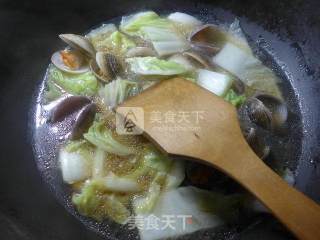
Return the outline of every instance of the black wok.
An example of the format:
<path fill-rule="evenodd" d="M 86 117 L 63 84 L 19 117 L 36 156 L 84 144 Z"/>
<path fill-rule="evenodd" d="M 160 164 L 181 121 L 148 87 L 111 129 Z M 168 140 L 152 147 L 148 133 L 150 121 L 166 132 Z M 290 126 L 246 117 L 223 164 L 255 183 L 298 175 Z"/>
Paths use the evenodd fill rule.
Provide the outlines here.
<path fill-rule="evenodd" d="M 41 177 L 34 159 L 38 159 L 33 153 L 34 143 L 32 136 L 33 112 L 31 111 L 38 87 L 41 82 L 52 52 L 63 46 L 56 36 L 62 32 L 82 33 L 101 22 L 142 9 L 152 9 L 159 12 L 176 11 L 183 11 L 208 17 L 209 19 L 229 22 L 237 15 L 240 19 L 244 30 L 253 43 L 258 44 L 260 55 L 267 64 L 276 68 L 284 81 L 281 87 L 291 109 L 290 130 L 284 149 L 279 145 L 276 157 L 296 171 L 296 187 L 315 200 L 320 202 L 320 172 L 318 167 L 320 163 L 319 155 L 320 151 L 320 69 L 319 65 L 320 47 L 320 20 L 319 16 L 320 2 L 316 0 L 250 1 L 179 1 L 94 1 L 9 1 L 0 1 L 1 58 L 0 63 L 1 84 L 0 101 L 2 111 L 1 118 L 0 205 L 0 239 L 27 239 L 80 239 L 135 239 L 135 232 L 130 233 L 124 228 L 117 228 L 112 225 L 106 226 L 100 234 L 89 230 L 62 206 L 63 200 L 55 198 L 52 187 L 48 187 L 48 179 Z M 219 234 L 214 237 L 207 231 L 192 235 L 188 239 L 293 239 L 270 215 L 260 215 L 237 226 L 227 226 L 219 230 Z"/>

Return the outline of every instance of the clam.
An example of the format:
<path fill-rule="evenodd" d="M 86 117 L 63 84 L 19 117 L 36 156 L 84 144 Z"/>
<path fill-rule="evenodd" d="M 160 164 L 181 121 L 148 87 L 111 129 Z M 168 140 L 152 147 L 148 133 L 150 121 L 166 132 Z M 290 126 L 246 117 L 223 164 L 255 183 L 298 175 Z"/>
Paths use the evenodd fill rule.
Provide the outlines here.
<path fill-rule="evenodd" d="M 103 82 L 108 82 L 112 79 L 108 76 L 103 76 L 103 75 L 100 70 L 99 67 L 94 59 L 93 59 L 91 60 L 90 61 L 89 66 L 91 71 L 95 76 L 98 79 Z"/>
<path fill-rule="evenodd" d="M 97 52 L 96 57 L 96 61 L 102 73 L 105 75 L 109 74 L 112 78 L 115 78 L 117 74 L 121 71 L 122 67 L 117 58 L 113 55 L 106 52 Z"/>
<path fill-rule="evenodd" d="M 203 47 L 208 45 L 211 49 L 215 48 L 215 50 L 219 50 L 225 43 L 227 40 L 227 34 L 225 33 L 221 30 L 215 25 L 211 24 L 205 24 L 198 28 L 193 32 L 191 34 L 189 38 L 189 39 L 192 43 L 197 45 L 197 44 Z"/>
<path fill-rule="evenodd" d="M 85 37 L 79 35 L 73 34 L 61 34 L 58 36 L 72 48 L 78 50 L 88 57 L 92 57 L 95 56 L 95 50 L 93 46 L 89 40 Z"/>
<path fill-rule="evenodd" d="M 236 93 L 240 95 L 245 94 L 247 87 L 240 79 L 235 78 L 234 82 L 233 80 L 232 88 Z"/>
<path fill-rule="evenodd" d="M 266 94 L 257 94 L 247 100 L 245 104 L 250 120 L 260 126 L 268 130 L 273 130 L 273 131 L 282 129 L 286 122 L 288 117 L 288 109 L 283 101 L 273 96 Z"/>
<path fill-rule="evenodd" d="M 243 130 L 243 134 L 245 138 L 249 145 L 253 144 L 256 137 L 256 129 L 252 127 L 248 127 L 244 129 Z"/>
<path fill-rule="evenodd" d="M 263 140 L 264 138 L 264 133 L 260 131 L 258 131 L 257 125 L 255 125 L 252 121 L 250 117 L 250 113 L 247 105 L 245 104 L 238 109 L 238 116 L 242 132 L 247 142 L 252 149 L 256 154 L 258 156 L 262 159 L 264 159 L 269 155 L 270 151 L 270 147 L 265 144 Z"/>
<path fill-rule="evenodd" d="M 263 160 L 267 158 L 269 156 L 270 152 L 270 146 L 268 146 L 261 142 L 262 141 L 258 138 L 254 143 L 255 144 L 250 145 L 252 149 L 259 158 Z"/>
<path fill-rule="evenodd" d="M 263 102 L 258 99 L 254 97 L 252 97 L 247 100 L 245 104 L 248 112 L 248 115 L 251 121 L 264 128 L 267 129 L 271 130 L 272 116 L 272 114 L 270 110 L 265 106 Z"/>
<path fill-rule="evenodd" d="M 262 141 L 260 137 L 257 133 L 257 129 L 251 126 L 246 126 L 248 127 L 241 128 L 244 136 L 249 145 L 256 154 L 258 156 L 262 159 L 264 159 L 269 155 L 270 151 L 270 146 L 268 146 Z"/>
<path fill-rule="evenodd" d="M 107 52 L 97 52 L 95 61 L 91 59 L 90 65 L 91 71 L 95 74 L 97 78 L 104 82 L 108 82 L 112 79 L 113 79 L 121 72 L 122 68 L 121 64 L 115 56 Z"/>
<path fill-rule="evenodd" d="M 220 48 L 216 46 L 213 44 L 197 42 L 193 42 L 191 45 L 192 49 L 193 49 L 198 52 L 200 52 L 206 55 L 211 56 L 212 56 L 219 52 Z"/>
<path fill-rule="evenodd" d="M 88 71 L 89 67 L 85 58 L 78 50 L 64 50 L 62 51 L 58 51 L 53 54 L 51 58 L 51 62 L 59 69 L 65 72 L 72 73 L 83 73 Z"/>
<path fill-rule="evenodd" d="M 155 51 L 152 48 L 148 47 L 135 47 L 130 49 L 129 49 L 126 54 L 126 57 L 130 58 L 133 57 L 142 57 L 151 56 L 155 56 L 157 55 Z"/>
<path fill-rule="evenodd" d="M 184 52 L 183 55 L 187 57 L 192 60 L 192 61 L 197 63 L 197 65 L 201 65 L 200 66 L 205 68 L 209 68 L 209 64 L 207 59 L 203 56 L 193 51 L 186 51 L 188 52 Z"/>
<path fill-rule="evenodd" d="M 285 103 L 281 100 L 280 99 L 270 95 L 266 94 L 256 94 L 254 97 L 260 101 L 268 108 L 272 115 L 271 126 L 273 130 L 276 130 L 283 127 L 283 126 L 287 120 L 288 116 L 288 109 Z"/>
<path fill-rule="evenodd" d="M 68 95 L 61 98 L 56 101 L 54 106 L 51 108 L 50 117 L 50 122 L 55 123 L 55 122 L 59 122 L 63 120 L 68 116 L 82 108 L 84 106 L 90 103 L 92 101 L 88 98 L 83 96 L 78 96 Z"/>

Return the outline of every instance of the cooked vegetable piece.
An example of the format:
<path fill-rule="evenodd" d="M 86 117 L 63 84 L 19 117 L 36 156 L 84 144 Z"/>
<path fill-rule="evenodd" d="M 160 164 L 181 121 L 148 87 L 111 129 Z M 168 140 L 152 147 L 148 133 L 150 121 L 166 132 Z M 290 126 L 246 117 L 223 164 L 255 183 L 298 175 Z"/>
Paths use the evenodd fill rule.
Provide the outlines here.
<path fill-rule="evenodd" d="M 108 50 L 115 53 L 116 54 L 125 54 L 127 50 L 136 46 L 135 42 L 130 39 L 122 33 L 118 31 L 115 31 L 108 37 L 100 41 L 98 46 L 97 47 L 101 49 L 102 47 L 104 50 Z"/>
<path fill-rule="evenodd" d="M 100 88 L 99 92 L 99 96 L 102 98 L 105 105 L 110 107 L 112 108 L 116 106 L 121 103 L 130 96 L 133 96 L 139 93 L 139 88 L 137 83 L 132 81 L 124 80 L 119 78 L 107 84 L 102 88 Z"/>
<path fill-rule="evenodd" d="M 149 26 L 151 27 L 143 27 L 141 30 L 143 33 L 144 38 L 151 41 L 153 45 L 154 49 L 155 49 L 159 56 L 163 56 L 172 54 L 182 52 L 190 48 L 188 42 L 184 39 L 171 28 L 166 29 L 162 28 L 160 28 Z"/>
<path fill-rule="evenodd" d="M 225 196 L 193 187 L 189 186 L 190 187 L 181 187 L 170 191 L 164 192 L 161 194 L 153 210 L 148 214 L 139 214 L 140 218 L 136 219 L 142 219 L 146 222 L 149 218 L 154 217 L 157 219 L 163 219 L 163 216 L 167 215 L 174 216 L 175 222 L 173 223 L 174 227 L 167 227 L 162 230 L 161 220 L 159 229 L 154 228 L 150 229 L 145 228 L 139 229 L 141 239 L 146 240 L 165 239 L 188 233 L 194 232 L 198 230 L 220 226 L 225 222 L 219 209 L 222 205 L 224 213 L 233 213 L 240 203 L 240 196 Z"/>
<path fill-rule="evenodd" d="M 170 24 L 168 20 L 160 17 L 156 13 L 151 11 L 146 11 L 148 12 L 143 12 L 128 16 L 122 18 L 120 25 L 120 30 L 127 33 L 131 35 L 136 35 L 141 36 L 142 34 L 141 28 L 148 26 L 150 26 L 160 28 L 167 28 L 169 23 Z"/>
<path fill-rule="evenodd" d="M 128 147 L 120 143 L 114 139 L 111 130 L 108 129 L 105 122 L 101 121 L 94 121 L 93 125 L 89 128 L 88 132 L 84 134 L 84 138 L 94 145 L 107 152 L 122 156 L 124 156 L 135 153 L 134 152 L 134 151 Z"/>
<path fill-rule="evenodd" d="M 134 179 L 139 181 L 143 185 L 149 186 L 150 181 L 154 181 L 158 184 L 165 184 L 166 178 L 166 174 L 170 171 L 172 164 L 172 160 L 167 157 L 158 151 L 155 147 L 150 144 L 146 144 L 141 151 L 140 149 L 138 160 L 137 158 L 136 162 L 135 160 L 136 166 L 131 172 L 127 173 L 124 177 Z"/>
<path fill-rule="evenodd" d="M 246 99 L 245 95 L 239 95 L 232 89 L 230 89 L 225 96 L 224 99 L 229 102 L 236 107 L 238 107 L 244 103 Z"/>
<path fill-rule="evenodd" d="M 61 164 L 62 173 L 63 179 L 66 182 L 70 184 L 73 183 L 87 179 L 90 175 L 90 171 L 88 165 L 89 165 L 86 159 L 85 159 L 78 153 L 70 153 L 63 150 L 61 150 L 59 156 L 59 160 Z"/>
<path fill-rule="evenodd" d="M 172 21 L 187 27 L 194 27 L 198 26 L 202 24 L 202 22 L 196 18 L 188 14 L 180 12 L 176 12 L 168 15 L 168 19 L 170 19 Z"/>
<path fill-rule="evenodd" d="M 62 172 L 63 180 L 69 184 L 84 180 L 90 177 L 91 175 L 92 153 L 92 148 L 87 142 L 82 140 L 83 141 L 73 141 L 60 150 L 59 156 L 59 160 Z"/>
<path fill-rule="evenodd" d="M 134 58 L 130 58 L 126 59 L 126 61 L 130 66 L 131 71 L 137 74 L 144 75 L 161 75 L 166 76 L 182 74 L 187 72 L 187 69 L 182 65 L 172 61 L 163 60 L 155 57 L 136 57 Z"/>
<path fill-rule="evenodd" d="M 105 174 L 104 164 L 106 155 L 105 151 L 99 148 L 96 148 L 95 152 L 94 152 L 92 168 L 92 177 L 95 178 L 100 178 L 104 176 Z"/>
<path fill-rule="evenodd" d="M 243 81 L 247 85 L 258 90 L 265 91 L 277 97 L 281 97 L 280 91 L 277 86 L 278 79 L 274 73 L 268 68 L 261 63 L 261 61 L 256 58 L 251 54 L 230 43 L 227 43 L 216 56 L 213 57 L 212 61 L 216 64 L 233 74 Z"/>
<path fill-rule="evenodd" d="M 97 28 L 90 31 L 87 35 L 87 36 L 93 45 L 95 49 L 100 51 L 104 49 L 104 40 L 109 37 L 112 33 L 117 31 L 117 29 L 115 25 L 113 24 L 103 24 L 103 25 Z"/>
<path fill-rule="evenodd" d="M 184 67 L 190 71 L 196 70 L 195 69 L 195 67 L 189 59 L 185 56 L 181 54 L 175 54 L 168 58 L 168 60 L 179 64 L 184 66 Z"/>
<path fill-rule="evenodd" d="M 225 95 L 230 88 L 233 80 L 230 76 L 223 74 L 203 69 L 199 69 L 198 72 L 197 84 L 205 88 L 215 94 L 219 96 L 225 96 Z"/>
<path fill-rule="evenodd" d="M 247 52 L 251 53 L 252 51 L 249 45 L 246 37 L 240 25 L 240 22 L 237 18 L 229 25 L 227 33 L 232 37 L 228 38 L 230 42 L 234 44 L 242 49 Z M 233 39 L 230 39 L 231 38 Z"/>
<path fill-rule="evenodd" d="M 175 27 L 170 20 L 160 17 L 156 13 L 152 12 L 143 12 L 128 17 L 124 17 L 121 22 L 120 29 L 125 32 L 132 35 L 136 35 L 141 37 L 152 42 L 153 46 L 158 54 L 162 56 L 184 51 L 188 49 L 189 45 L 185 38 L 175 29 Z"/>
<path fill-rule="evenodd" d="M 54 81 L 54 79 L 48 77 L 47 79 L 46 86 L 47 84 L 46 89 L 44 95 L 45 99 L 47 103 L 57 99 L 58 98 L 64 93 L 61 87 L 58 86 Z"/>
<path fill-rule="evenodd" d="M 150 145 L 149 145 L 145 147 L 143 157 L 143 163 L 147 166 L 161 172 L 166 172 L 166 173 L 170 171 L 172 164 L 172 160 L 157 150 L 154 146 Z"/>
<path fill-rule="evenodd" d="M 112 33 L 110 37 L 109 37 L 113 46 L 118 49 L 120 53 L 123 53 L 130 48 L 132 48 L 136 46 L 136 44 L 131 40 L 123 34 L 118 31 L 117 31 L 113 33 Z"/>
<path fill-rule="evenodd" d="M 98 180 L 87 181 L 82 189 L 80 194 L 73 194 L 72 201 L 78 210 L 82 215 L 90 217 L 96 220 L 101 221 L 108 216 L 118 223 L 123 223 L 127 220 L 130 215 L 129 211 L 123 203 L 113 194 L 108 194 L 102 181 Z"/>
<path fill-rule="evenodd" d="M 101 179 L 105 187 L 108 191 L 117 192 L 129 193 L 130 192 L 138 192 L 142 190 L 138 183 L 133 179 L 125 177 L 119 177 L 113 174 L 114 173 L 109 173 L 107 176 Z"/>
<path fill-rule="evenodd" d="M 169 190 L 174 189 L 180 186 L 183 181 L 184 181 L 185 177 L 185 165 L 183 161 L 181 160 L 177 160 L 175 161 L 174 161 L 170 170 L 168 174 L 167 174 L 165 186 L 164 185 L 165 190 Z"/>
<path fill-rule="evenodd" d="M 136 214 L 141 214 L 148 213 L 152 211 L 156 204 L 158 199 L 161 192 L 161 188 L 159 184 L 155 183 L 152 183 L 146 194 L 143 196 L 138 197 L 133 200 L 133 205 L 135 213 Z"/>
<path fill-rule="evenodd" d="M 56 84 L 62 88 L 64 90 L 69 93 L 79 95 L 91 96 L 95 94 L 98 88 L 98 85 L 97 80 L 91 72 L 88 72 L 80 74 L 71 74 L 63 72 L 62 72 L 55 67 L 52 66 L 49 70 L 48 82 L 50 80 L 52 84 Z"/>

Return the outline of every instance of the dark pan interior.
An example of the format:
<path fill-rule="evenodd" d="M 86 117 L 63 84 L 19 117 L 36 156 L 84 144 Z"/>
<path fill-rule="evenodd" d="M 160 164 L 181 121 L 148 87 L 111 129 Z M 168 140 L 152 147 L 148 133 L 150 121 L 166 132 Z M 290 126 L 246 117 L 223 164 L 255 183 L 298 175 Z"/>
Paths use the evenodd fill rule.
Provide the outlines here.
<path fill-rule="evenodd" d="M 261 56 L 269 65 L 273 66 L 286 81 L 281 87 L 293 113 L 291 117 L 292 131 L 284 149 L 279 147 L 280 151 L 276 151 L 277 157 L 296 170 L 297 187 L 316 200 L 320 200 L 318 160 L 319 161 L 320 110 L 319 106 L 320 72 L 318 58 L 320 51 L 319 43 L 320 37 L 320 20 L 318 16 L 319 3 L 315 1 L 262 1 L 206 1 L 184 1 L 88 1 L 84 2 L 78 1 L 49 1 L 45 3 L 36 1 L 32 3 L 5 1 L 0 2 L 0 14 L 2 57 L 0 61 L 0 72 L 2 76 L 0 103 L 4 112 L 1 117 L 2 136 L 1 140 L 0 191 L 0 238 L 5 239 L 102 239 L 97 234 L 88 230 L 75 218 L 66 211 L 53 196 L 46 184 L 51 179 L 41 178 L 37 170 L 32 150 L 34 147 L 31 135 L 33 114 L 30 110 L 34 99 L 33 95 L 41 82 L 52 52 L 63 46 L 56 36 L 62 32 L 69 32 L 81 33 L 98 24 L 109 19 L 143 9 L 151 9 L 162 12 L 178 10 L 206 16 L 210 19 L 224 21 L 231 21 L 234 15 L 238 16 L 246 33 L 259 47 Z M 284 232 L 269 216 L 261 216 L 251 222 L 250 227 L 245 228 L 235 227 L 221 230 L 215 239 L 288 239 L 293 238 Z M 107 231 L 102 231 L 110 238 L 128 239 L 126 230 L 108 226 Z M 212 239 L 208 231 L 187 238 Z M 45 151 L 43 157 L 49 157 Z"/>

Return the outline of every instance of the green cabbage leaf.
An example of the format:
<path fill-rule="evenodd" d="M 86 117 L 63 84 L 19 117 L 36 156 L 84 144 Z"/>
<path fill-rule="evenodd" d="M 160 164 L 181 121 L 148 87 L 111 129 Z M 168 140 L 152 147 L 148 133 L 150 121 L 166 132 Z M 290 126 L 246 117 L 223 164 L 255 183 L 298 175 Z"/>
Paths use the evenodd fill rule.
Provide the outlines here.
<path fill-rule="evenodd" d="M 238 107 L 242 105 L 245 101 L 246 100 L 246 96 L 244 95 L 239 95 L 232 89 L 230 89 L 225 96 L 224 99 L 229 102 L 236 107 Z"/>
<path fill-rule="evenodd" d="M 130 17 L 124 17 L 121 22 L 120 29 L 128 34 L 138 36 L 144 39 L 152 42 L 154 48 L 160 57 L 162 56 L 184 51 L 190 47 L 188 43 L 184 37 L 175 29 L 175 25 L 169 19 L 163 18 L 151 11 L 147 12 L 144 12 L 129 16 Z"/>
<path fill-rule="evenodd" d="M 139 93 L 139 88 L 137 83 L 132 81 L 124 80 L 119 78 L 107 84 L 99 90 L 99 95 L 103 100 L 104 103 L 108 106 L 112 108 L 116 106 L 121 103 L 130 96 L 133 96 Z"/>
<path fill-rule="evenodd" d="M 125 17 L 123 17 L 120 26 L 120 28 L 122 31 L 132 35 L 140 35 L 144 33 L 140 30 L 144 27 L 151 26 L 159 28 L 167 28 L 170 23 L 167 19 L 162 18 L 154 12 L 152 11 L 146 11 L 148 12 L 143 12 Z"/>
<path fill-rule="evenodd" d="M 185 73 L 188 71 L 184 66 L 175 62 L 171 61 L 164 60 L 154 57 L 133 57 L 135 58 L 130 58 L 126 59 L 126 61 L 130 66 L 131 71 L 137 74 L 142 75 L 159 75 L 166 76 L 177 75 Z"/>
<path fill-rule="evenodd" d="M 93 180 L 86 182 L 80 193 L 73 194 L 72 201 L 77 209 L 81 214 L 85 216 L 90 217 L 98 221 L 102 221 L 107 215 L 111 218 L 116 222 L 122 224 L 127 220 L 130 215 L 130 211 L 126 207 L 115 194 L 107 194 L 104 184 L 99 180 Z"/>
<path fill-rule="evenodd" d="M 51 98 L 55 96 L 59 95 L 58 92 L 58 86 L 67 92 L 73 94 L 78 95 L 93 96 L 96 92 L 98 88 L 98 84 L 97 80 L 93 74 L 89 71 L 85 73 L 79 74 L 72 74 L 60 71 L 60 70 L 53 66 L 49 70 L 48 80 L 49 86 L 49 92 L 51 92 Z M 53 85 L 56 84 L 56 86 Z"/>
<path fill-rule="evenodd" d="M 108 129 L 104 121 L 94 121 L 92 125 L 89 129 L 87 133 L 84 134 L 84 138 L 92 144 L 101 149 L 109 153 L 115 154 L 120 156 L 124 156 L 135 153 L 134 152 L 134 151 L 127 146 L 124 145 L 114 139 L 111 130 Z"/>

